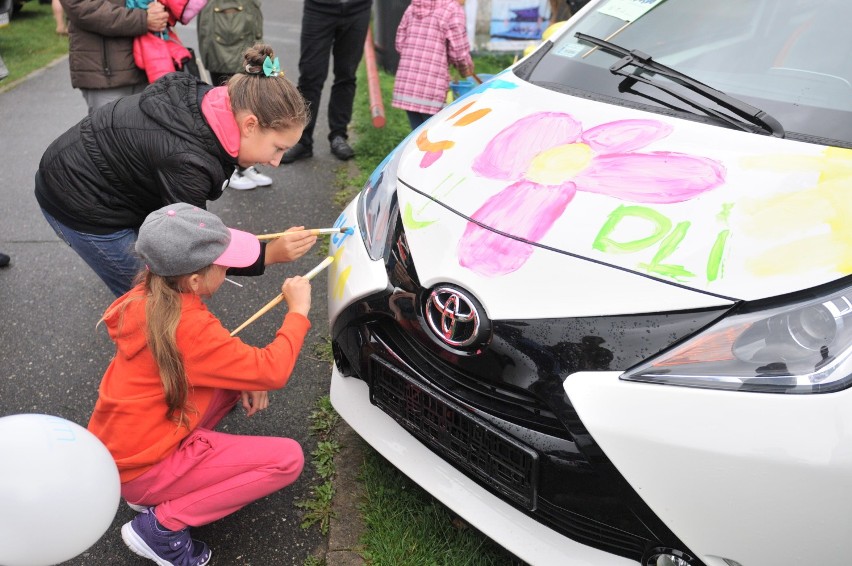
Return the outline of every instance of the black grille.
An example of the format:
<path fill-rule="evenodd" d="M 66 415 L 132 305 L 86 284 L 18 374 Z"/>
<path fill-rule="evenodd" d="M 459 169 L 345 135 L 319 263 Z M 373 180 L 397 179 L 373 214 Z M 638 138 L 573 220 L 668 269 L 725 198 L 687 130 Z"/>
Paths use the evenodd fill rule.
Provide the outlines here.
<path fill-rule="evenodd" d="M 391 416 L 410 433 L 436 452 L 520 506 L 531 511 L 536 509 L 538 474 L 538 456 L 536 452 L 460 407 L 433 389 L 414 380 L 375 355 L 369 359 L 369 377 L 371 401 Z"/>
<path fill-rule="evenodd" d="M 539 501 L 539 509 L 537 514 L 547 523 L 553 525 L 556 529 L 574 540 L 629 558 L 640 559 L 647 545 L 652 543 L 649 539 L 630 533 L 573 512 L 561 508 L 546 501 L 542 497 Z"/>
<path fill-rule="evenodd" d="M 401 332 L 397 326 L 387 320 L 379 320 L 369 326 L 372 336 L 381 343 L 383 349 L 389 352 L 404 352 L 403 358 L 421 375 L 427 376 L 438 385 L 473 406 L 514 423 L 562 438 L 571 439 L 568 430 L 558 420 L 546 405 L 530 392 L 519 387 L 514 387 L 500 380 L 486 379 L 474 372 L 498 374 L 499 370 L 487 361 L 481 359 L 471 360 L 455 358 L 451 364 L 428 349 L 420 347 L 411 333 Z"/>
<path fill-rule="evenodd" d="M 539 496 L 540 465 L 538 452 L 488 423 L 435 389 L 402 371 L 375 353 L 368 358 L 368 379 L 371 402 L 393 418 L 407 431 L 435 452 L 502 496 L 574 540 L 629 558 L 639 560 L 649 539 L 559 507 Z"/>

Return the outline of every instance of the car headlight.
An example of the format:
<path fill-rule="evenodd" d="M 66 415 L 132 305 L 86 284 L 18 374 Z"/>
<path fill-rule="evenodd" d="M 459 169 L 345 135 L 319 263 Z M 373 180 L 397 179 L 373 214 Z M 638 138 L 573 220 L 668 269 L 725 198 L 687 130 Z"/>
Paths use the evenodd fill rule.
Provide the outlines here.
<path fill-rule="evenodd" d="M 852 351 L 852 289 L 847 279 L 843 289 L 809 293 L 807 298 L 800 298 L 783 303 L 745 305 L 688 340 L 630 370 L 622 375 L 622 379 L 684 386 L 772 393 L 821 393 L 835 391 L 849 386 L 852 381 L 852 363 L 849 356 Z"/>
<path fill-rule="evenodd" d="M 397 185 L 397 170 L 403 148 L 409 137 L 397 146 L 379 165 L 373 172 L 361 192 L 357 209 L 360 229 L 368 254 L 373 261 L 383 259 L 385 252 L 388 248 L 388 241 L 392 233 L 392 227 L 396 213 L 397 205 L 396 193 Z"/>

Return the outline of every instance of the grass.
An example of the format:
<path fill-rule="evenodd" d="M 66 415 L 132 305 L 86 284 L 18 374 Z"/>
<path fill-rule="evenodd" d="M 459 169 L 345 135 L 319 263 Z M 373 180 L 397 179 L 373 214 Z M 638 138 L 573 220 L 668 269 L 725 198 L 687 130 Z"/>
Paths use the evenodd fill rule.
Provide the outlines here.
<path fill-rule="evenodd" d="M 332 347 L 330 338 L 327 336 L 321 336 L 316 344 L 313 345 L 312 349 L 313 357 L 318 360 L 326 362 L 331 365 L 334 361 Z"/>
<path fill-rule="evenodd" d="M 45 4 L 32 0 L 23 5 L 21 11 L 12 17 L 9 25 L 0 28 L 0 53 L 9 71 L 9 75 L 0 84 L 0 88 L 4 88 L 32 72 L 45 66 L 68 52 L 68 36 L 60 36 L 55 33 L 56 26 L 50 3 Z"/>
<path fill-rule="evenodd" d="M 331 521 L 334 517 L 332 503 L 335 491 L 333 481 L 336 472 L 334 458 L 341 448 L 340 444 L 330 438 L 339 421 L 339 417 L 332 407 L 328 396 L 324 396 L 317 400 L 315 407 L 310 416 L 310 429 L 312 434 L 319 439 L 316 447 L 311 454 L 311 462 L 320 482 L 311 489 L 311 498 L 297 502 L 296 506 L 303 510 L 301 526 L 306 529 L 312 526 L 317 525 L 323 535 L 327 535 Z"/>
<path fill-rule="evenodd" d="M 361 509 L 366 523 L 366 532 L 362 540 L 364 557 L 371 566 L 475 566 L 516 564 L 516 559 L 492 541 L 454 516 L 446 507 L 430 496 L 370 448 L 366 448 L 365 462 L 361 475 L 366 499 Z M 395 146 L 411 132 L 405 112 L 391 107 L 390 103 L 394 77 L 380 70 L 380 85 L 385 108 L 386 126 L 380 129 L 372 126 L 365 69 L 363 64 L 359 73 L 352 127 L 354 131 L 357 171 L 353 176 L 342 169 L 338 179 L 340 189 L 335 202 L 341 208 L 360 190 L 373 170 Z M 477 74 L 496 74 L 512 62 L 512 55 L 485 55 L 474 57 Z"/>
<path fill-rule="evenodd" d="M 362 509 L 366 525 L 366 533 L 362 540 L 366 562 L 374 566 L 493 566 L 514 564 L 513 557 L 489 539 L 452 515 L 449 510 L 426 493 L 374 451 L 368 449 L 361 477 L 365 487 L 365 502 Z"/>

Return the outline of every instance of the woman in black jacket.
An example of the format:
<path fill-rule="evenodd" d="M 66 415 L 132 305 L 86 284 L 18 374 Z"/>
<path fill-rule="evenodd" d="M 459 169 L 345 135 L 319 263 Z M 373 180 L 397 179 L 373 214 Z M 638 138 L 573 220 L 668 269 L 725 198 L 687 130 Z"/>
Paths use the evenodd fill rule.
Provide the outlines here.
<path fill-rule="evenodd" d="M 128 291 L 141 266 L 132 251 L 139 227 L 149 213 L 173 202 L 186 202 L 205 209 L 207 201 L 219 198 L 236 165 L 246 167 L 261 163 L 277 166 L 284 152 L 298 142 L 308 120 L 307 106 L 296 88 L 281 72 L 270 47 L 259 43 L 245 52 L 246 72 L 234 76 L 226 86 L 215 88 L 185 73 L 171 73 L 136 95 L 125 97 L 102 107 L 63 134 L 48 147 L 41 160 L 35 180 L 35 194 L 44 215 L 59 236 L 75 250 L 118 297 Z M 258 265 L 247 269 L 246 274 L 262 273 L 264 265 L 298 259 L 315 243 L 316 237 L 307 232 L 296 232 L 266 245 Z"/>

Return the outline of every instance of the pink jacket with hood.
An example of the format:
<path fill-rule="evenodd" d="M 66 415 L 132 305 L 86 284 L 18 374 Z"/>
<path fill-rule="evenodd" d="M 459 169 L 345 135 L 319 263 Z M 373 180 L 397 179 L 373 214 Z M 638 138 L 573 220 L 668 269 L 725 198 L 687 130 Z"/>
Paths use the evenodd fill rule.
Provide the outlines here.
<path fill-rule="evenodd" d="M 178 21 L 183 24 L 189 23 L 200 11 L 206 4 L 207 0 L 159 0 L 165 7 L 169 14 L 167 34 L 157 34 L 149 32 L 134 39 L 133 48 L 134 63 L 145 72 L 150 84 L 164 75 L 183 68 L 183 62 L 191 57 L 190 52 L 185 48 L 173 27 Z M 133 8 L 146 9 L 151 0 L 127 0 L 127 8 Z"/>
<path fill-rule="evenodd" d="M 397 31 L 395 46 L 401 57 L 394 84 L 392 107 L 429 114 L 436 114 L 444 105 L 450 81 L 449 66 L 454 65 L 464 77 L 472 72 L 473 63 L 470 54 L 470 47 L 467 35 L 464 10 L 457 0 L 413 0 L 404 14 Z"/>

